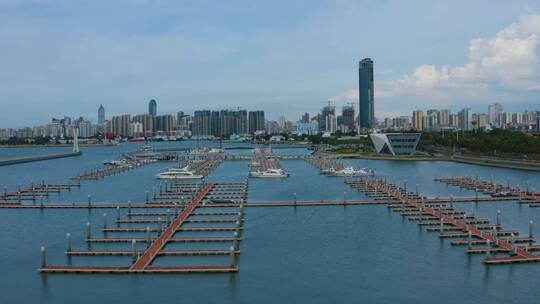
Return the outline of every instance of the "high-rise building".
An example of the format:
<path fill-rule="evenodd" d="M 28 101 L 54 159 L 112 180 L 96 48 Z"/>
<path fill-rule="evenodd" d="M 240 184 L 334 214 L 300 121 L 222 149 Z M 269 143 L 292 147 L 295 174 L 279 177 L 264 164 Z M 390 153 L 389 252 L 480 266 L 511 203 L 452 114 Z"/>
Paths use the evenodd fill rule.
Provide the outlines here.
<path fill-rule="evenodd" d="M 105 110 L 103 106 L 104 105 L 100 105 L 100 107 L 98 109 L 98 124 L 102 125 L 105 121 Z"/>
<path fill-rule="evenodd" d="M 326 132 L 335 133 L 337 129 L 337 120 L 335 115 L 333 114 L 329 114 L 325 116 L 325 130 Z"/>
<path fill-rule="evenodd" d="M 413 128 L 418 131 L 422 131 L 423 129 L 423 111 L 419 110 L 415 110 L 417 111 L 413 111 L 413 116 L 412 114 L 413 119 L 412 124 L 413 124 Z"/>
<path fill-rule="evenodd" d="M 500 115 L 502 113 L 503 109 L 502 105 L 498 103 L 495 103 L 488 106 L 489 123 L 493 126 L 499 127 L 501 126 Z"/>
<path fill-rule="evenodd" d="M 131 121 L 131 117 L 130 114 L 124 114 L 120 116 L 113 116 L 111 120 L 112 120 L 112 130 L 110 130 L 113 135 L 117 136 L 126 137 L 131 136 L 129 126 Z"/>
<path fill-rule="evenodd" d="M 373 65 L 373 61 L 369 58 L 365 58 L 359 62 L 359 127 L 367 129 L 374 127 L 375 120 L 374 109 L 374 86 Z"/>
<path fill-rule="evenodd" d="M 448 109 L 443 109 L 438 112 L 438 121 L 440 126 L 442 127 L 446 127 L 450 125 L 449 123 L 449 119 L 451 111 Z"/>
<path fill-rule="evenodd" d="M 265 129 L 265 118 L 264 111 L 251 111 L 250 110 L 248 119 L 249 121 L 249 133 L 252 134 L 258 131 L 264 131 Z M 309 118 L 309 113 L 308 116 Z"/>
<path fill-rule="evenodd" d="M 539 132 L 540 132 L 540 115 L 536 117 L 536 131 Z"/>
<path fill-rule="evenodd" d="M 155 130 L 153 117 L 149 114 L 138 114 L 140 115 L 135 115 L 133 118 L 133 122 L 137 122 L 141 124 L 142 124 L 142 128 L 143 130 L 142 132 L 144 135 L 149 137 L 153 135 L 153 133 Z"/>
<path fill-rule="evenodd" d="M 148 112 L 150 116 L 155 117 L 157 114 L 157 102 L 153 99 L 152 98 L 149 102 L 148 108 Z"/>
<path fill-rule="evenodd" d="M 329 131 L 326 129 L 327 123 L 327 116 L 331 115 L 335 117 L 335 107 L 331 105 L 332 103 L 332 101 L 328 101 L 328 105 L 323 108 L 321 112 L 321 116 L 319 118 L 319 130 L 322 131 Z"/>
<path fill-rule="evenodd" d="M 155 130 L 158 131 L 168 132 L 172 131 L 175 125 L 174 115 L 167 114 L 165 115 L 156 116 L 154 120 L 155 122 Z"/>
<path fill-rule="evenodd" d="M 454 128 L 458 128 L 459 126 L 459 119 L 458 115 L 454 113 L 450 113 L 449 118 L 449 126 L 453 127 Z"/>
<path fill-rule="evenodd" d="M 302 123 L 309 123 L 310 121 L 310 117 L 309 112 L 308 114 L 307 112 L 303 114 L 300 121 Z"/>
<path fill-rule="evenodd" d="M 458 112 L 458 114 L 459 128 L 463 130 L 468 131 L 473 129 L 473 124 L 472 113 L 470 108 L 465 108 Z"/>
<path fill-rule="evenodd" d="M 194 112 L 193 123 L 193 129 L 192 131 L 193 135 L 198 136 L 204 136 L 211 135 L 211 111 L 209 110 L 200 110 Z"/>
<path fill-rule="evenodd" d="M 350 131 L 356 130 L 355 125 L 355 111 L 353 106 L 345 106 L 342 108 L 341 123 L 342 125 L 346 126 L 346 128 Z"/>

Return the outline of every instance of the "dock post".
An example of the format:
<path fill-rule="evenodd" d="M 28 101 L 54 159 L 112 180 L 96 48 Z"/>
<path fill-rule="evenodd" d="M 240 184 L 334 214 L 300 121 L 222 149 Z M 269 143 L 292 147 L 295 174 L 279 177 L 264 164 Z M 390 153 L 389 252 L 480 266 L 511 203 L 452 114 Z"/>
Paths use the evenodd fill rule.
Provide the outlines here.
<path fill-rule="evenodd" d="M 66 252 L 69 253 L 72 251 L 71 242 L 71 237 L 70 233 L 66 233 Z"/>
<path fill-rule="evenodd" d="M 103 229 L 107 229 L 107 214 L 105 213 L 103 213 Z"/>
<path fill-rule="evenodd" d="M 88 195 L 87 198 L 87 202 L 88 208 L 91 208 L 91 195 Z"/>
<path fill-rule="evenodd" d="M 490 240 L 488 240 L 486 242 L 487 248 L 486 255 L 486 259 L 484 260 L 490 260 L 491 258 L 491 244 Z"/>
<path fill-rule="evenodd" d="M 237 263 L 236 258 L 236 254 L 233 246 L 231 246 L 229 250 L 230 250 L 231 266 L 232 267 L 236 266 Z"/>
<path fill-rule="evenodd" d="M 132 239 L 131 245 L 132 255 L 133 262 L 135 262 L 137 259 L 137 252 L 136 243 L 135 239 Z"/>
<path fill-rule="evenodd" d="M 149 192 L 147 189 L 145 192 L 145 199 L 146 203 L 149 203 Z"/>
<path fill-rule="evenodd" d="M 441 217 L 440 222 L 440 233 L 442 234 L 444 231 L 444 219 L 445 218 Z"/>
<path fill-rule="evenodd" d="M 131 202 L 132 201 L 128 200 L 128 214 L 127 214 L 129 219 L 131 219 Z"/>
<path fill-rule="evenodd" d="M 347 203 L 346 197 L 346 193 L 344 190 L 343 195 L 343 205 L 346 205 Z"/>
<path fill-rule="evenodd" d="M 533 236 L 533 222 L 531 219 L 529 222 L 529 238 L 531 238 L 532 240 Z"/>
<path fill-rule="evenodd" d="M 151 237 L 150 228 L 148 225 L 146 228 L 146 239 L 148 248 L 150 246 L 152 241 L 151 242 Z"/>
<path fill-rule="evenodd" d="M 478 202 L 479 201 L 478 194 L 478 189 L 479 188 L 475 187 L 475 202 Z"/>
<path fill-rule="evenodd" d="M 46 263 L 46 251 L 44 246 L 41 246 L 40 250 L 41 254 L 41 259 L 40 266 L 42 269 L 46 267 L 47 266 Z"/>
<path fill-rule="evenodd" d="M 475 209 L 475 205 L 472 201 L 471 203 L 471 217 L 474 218 L 475 216 L 474 207 Z"/>
<path fill-rule="evenodd" d="M 493 239 L 493 243 L 494 245 L 498 245 L 497 231 L 496 227 L 493 227 L 492 231 Z"/>
<path fill-rule="evenodd" d="M 157 187 L 153 186 L 153 200 L 156 200 L 157 195 L 156 194 L 156 188 Z"/>
<path fill-rule="evenodd" d="M 295 192 L 293 194 L 294 200 L 294 204 L 296 207 L 297 203 L 297 193 Z"/>
<path fill-rule="evenodd" d="M 472 248 L 472 232 L 470 231 L 468 231 L 468 249 L 471 250 Z"/>
<path fill-rule="evenodd" d="M 163 230 L 161 221 L 161 217 L 159 217 L 157 218 L 158 224 L 158 232 L 159 230 L 158 234 L 159 232 L 160 236 Z"/>
<path fill-rule="evenodd" d="M 234 232 L 233 234 L 234 238 L 233 243 L 234 250 L 237 251 L 239 246 L 238 245 L 238 237 L 239 237 L 237 232 Z"/>
<path fill-rule="evenodd" d="M 240 227 L 240 221 L 236 221 L 235 225 L 236 224 L 235 232 L 239 235 L 237 236 L 241 236 L 242 234 L 242 229 L 240 229 L 241 225 Z"/>
<path fill-rule="evenodd" d="M 175 216 L 178 216 L 179 212 L 178 211 L 178 205 L 175 201 L 174 204 Z"/>
<path fill-rule="evenodd" d="M 18 199 L 19 204 L 21 201 L 21 193 L 19 190 L 17 193 Z"/>
<path fill-rule="evenodd" d="M 450 206 L 453 210 L 454 205 L 453 204 L 453 196 L 450 196 Z"/>
<path fill-rule="evenodd" d="M 169 225 L 171 223 L 170 210 L 171 209 L 167 209 L 166 211 L 167 221 L 167 225 Z"/>
<path fill-rule="evenodd" d="M 87 222 L 86 225 L 86 238 L 87 240 L 91 239 L 91 226 L 90 222 Z"/>
<path fill-rule="evenodd" d="M 119 221 L 121 216 L 120 215 L 120 208 L 118 205 L 116 208 L 117 213 L 117 217 L 116 218 L 117 222 Z"/>
<path fill-rule="evenodd" d="M 496 223 L 497 226 L 495 227 L 498 229 L 500 229 L 501 219 L 500 220 L 501 211 L 499 210 L 497 210 Z"/>
<path fill-rule="evenodd" d="M 159 183 L 159 194 L 160 196 L 163 192 L 163 187 L 162 183 Z"/>

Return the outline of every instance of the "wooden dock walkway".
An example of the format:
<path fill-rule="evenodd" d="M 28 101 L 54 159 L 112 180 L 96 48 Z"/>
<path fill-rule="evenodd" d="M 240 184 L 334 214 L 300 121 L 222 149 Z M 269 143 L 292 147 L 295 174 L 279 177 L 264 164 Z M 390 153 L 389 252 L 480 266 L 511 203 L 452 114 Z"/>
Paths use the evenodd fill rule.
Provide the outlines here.
<path fill-rule="evenodd" d="M 442 204 L 435 206 L 425 205 L 425 198 L 398 186 L 374 179 L 361 179 L 359 180 L 348 180 L 347 183 L 360 191 L 365 191 L 367 195 L 381 193 L 395 201 L 388 205 L 393 210 L 407 217 L 411 217 L 420 224 L 425 223 L 426 217 L 431 225 L 434 219 L 440 221 L 438 226 L 428 227 L 426 231 L 439 231 L 441 238 L 465 238 L 452 241 L 452 245 L 467 245 L 469 254 L 485 252 L 487 256 L 484 260 L 485 264 L 523 263 L 536 262 L 540 261 L 540 255 L 530 252 L 536 250 L 539 245 L 533 245 L 534 239 L 532 232 L 532 221 L 529 228 L 529 237 L 519 237 L 517 230 L 502 230 L 498 212 L 497 223 L 493 224 L 486 220 L 476 218 L 472 213 L 463 218 L 464 212 L 457 212 L 463 216 L 459 217 L 447 212 L 453 210 L 453 206 Z M 486 244 L 485 248 L 473 248 L 473 245 Z M 528 243 L 531 245 L 516 245 L 516 243 Z M 503 256 L 492 256 L 492 254 L 506 254 Z M 456 231 L 449 233 L 445 231 Z"/>

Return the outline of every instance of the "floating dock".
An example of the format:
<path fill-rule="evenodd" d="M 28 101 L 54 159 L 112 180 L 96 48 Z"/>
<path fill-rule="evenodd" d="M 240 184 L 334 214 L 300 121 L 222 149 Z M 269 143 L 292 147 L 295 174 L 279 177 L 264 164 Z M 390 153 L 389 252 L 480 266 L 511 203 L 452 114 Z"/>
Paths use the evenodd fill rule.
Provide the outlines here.
<path fill-rule="evenodd" d="M 52 266 L 46 264 L 45 248 L 42 248 L 42 261 L 39 271 L 43 273 L 116 273 L 120 274 L 149 273 L 207 273 L 238 272 L 237 257 L 240 253 L 239 244 L 242 239 L 244 216 L 244 208 L 243 199 L 239 202 L 227 204 L 226 210 L 213 211 L 207 207 L 213 205 L 213 201 L 208 198 L 213 192 L 221 193 L 226 189 L 236 189 L 233 191 L 247 191 L 247 183 L 233 183 L 217 184 L 211 183 L 189 184 L 181 184 L 175 183 L 160 190 L 156 198 L 179 192 L 185 193 L 192 196 L 188 203 L 175 203 L 164 211 L 138 212 L 131 211 L 137 207 L 132 205 L 128 206 L 127 218 L 122 218 L 118 205 L 115 227 L 108 227 L 106 214 L 104 214 L 103 237 L 92 236 L 89 222 L 87 226 L 87 234 L 85 239 L 88 250 L 72 250 L 71 245 L 71 236 L 67 234 L 67 244 L 66 255 L 74 257 L 79 256 L 99 257 L 104 256 L 132 256 L 132 264 L 128 266 Z M 191 265 L 157 266 L 153 265 L 154 261 L 162 256 L 230 256 L 230 264 L 218 266 L 214 265 Z M 166 249 L 167 245 L 173 243 L 205 243 L 228 244 L 221 249 Z M 116 249 L 108 250 L 98 249 L 92 250 L 92 245 L 97 243 L 123 244 L 131 244 L 131 249 Z M 109 233 L 136 233 L 145 233 L 143 237 L 110 237 Z M 220 236 L 198 236 L 197 233 L 209 231 L 228 234 Z M 162 204 L 150 203 L 139 206 L 147 205 L 160 210 L 168 206 Z M 189 223 L 198 223 L 206 226 L 200 227 L 183 227 Z M 185 233 L 196 234 L 193 236 L 176 236 Z M 141 249 L 136 244 L 146 244 L 146 249 Z M 147 227 L 135 227 L 130 225 L 145 224 Z M 229 224 L 226 228 L 223 224 Z"/>

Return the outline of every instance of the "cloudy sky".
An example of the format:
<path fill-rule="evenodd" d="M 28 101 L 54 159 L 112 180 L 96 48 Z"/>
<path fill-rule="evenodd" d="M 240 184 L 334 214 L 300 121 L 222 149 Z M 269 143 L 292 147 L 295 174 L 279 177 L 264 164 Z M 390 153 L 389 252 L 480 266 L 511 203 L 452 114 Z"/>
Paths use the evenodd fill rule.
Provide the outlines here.
<path fill-rule="evenodd" d="M 268 1 L 152 0 L 56 0 L 0 0 L 0 127 L 18 127 L 44 123 L 54 116 L 84 116 L 96 122 L 99 103 L 106 107 L 107 115 L 146 112 L 149 98 L 158 100 L 158 113 L 191 112 L 196 109 L 241 108 L 266 110 L 269 119 L 284 115 L 293 120 L 305 111 L 315 113 L 331 98 L 338 107 L 357 100 L 357 66 L 360 59 L 371 56 L 375 63 L 375 108 L 377 117 L 410 114 L 413 109 L 470 107 L 484 112 L 488 103 L 500 102 L 509 110 L 540 109 L 540 5 L 539 1 L 501 0 L 471 1 L 450 0 L 446 1 L 276 0 Z"/>

